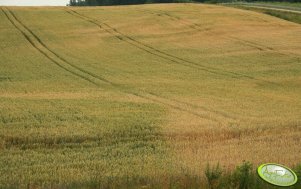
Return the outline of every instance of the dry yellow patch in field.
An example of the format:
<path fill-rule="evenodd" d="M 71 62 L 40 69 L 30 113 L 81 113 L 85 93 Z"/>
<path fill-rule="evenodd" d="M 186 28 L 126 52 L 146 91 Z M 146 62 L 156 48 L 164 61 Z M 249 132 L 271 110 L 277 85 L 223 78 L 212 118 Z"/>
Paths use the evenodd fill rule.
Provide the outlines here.
<path fill-rule="evenodd" d="M 169 143 L 173 148 L 177 163 L 198 171 L 202 170 L 207 163 L 219 163 L 230 169 L 244 160 L 250 161 L 257 165 L 263 162 L 277 162 L 292 166 L 299 161 L 301 153 L 300 128 L 300 94 L 294 93 L 300 90 L 300 68 L 301 42 L 301 29 L 300 25 L 250 11 L 207 5 L 187 5 L 165 5 L 131 6 L 130 10 L 126 7 L 110 7 L 112 11 L 124 15 L 123 10 L 132 11 L 138 15 L 135 11 L 146 13 L 140 17 L 120 18 L 118 14 L 114 17 L 106 18 L 112 26 L 127 35 L 135 37 L 145 44 L 157 47 L 161 50 L 180 57 L 186 60 L 218 69 L 222 67 L 226 73 L 231 72 L 246 73 L 249 77 L 225 83 L 218 80 L 208 82 L 208 78 L 204 78 L 205 85 L 193 83 L 179 84 L 178 87 L 184 89 L 167 89 L 162 92 L 172 104 L 177 104 L 188 111 L 182 111 L 171 109 L 168 118 L 168 124 L 164 126 L 164 132 Z M 298 70 L 294 76 L 274 74 L 272 77 L 268 72 L 280 71 L 290 64 L 285 59 L 294 61 L 292 69 Z M 196 93 L 192 95 L 183 94 L 186 85 Z M 99 12 L 95 14 L 84 12 L 94 18 L 101 17 Z M 167 83 L 177 87 L 172 81 L 165 81 L 161 83 Z M 142 24 L 148 19 L 153 24 Z M 277 89 L 271 91 L 267 86 Z M 206 94 L 209 90 L 213 95 Z"/>

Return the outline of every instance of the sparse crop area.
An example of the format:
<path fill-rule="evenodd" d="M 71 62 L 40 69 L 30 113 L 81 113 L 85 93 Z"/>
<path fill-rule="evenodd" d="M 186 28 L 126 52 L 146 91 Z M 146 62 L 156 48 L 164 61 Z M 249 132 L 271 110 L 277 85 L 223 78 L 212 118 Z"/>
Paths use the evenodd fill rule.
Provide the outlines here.
<path fill-rule="evenodd" d="M 249 178 L 253 187 L 261 188 L 263 183 L 253 182 L 255 175 L 249 173 L 261 163 L 274 162 L 300 169 L 301 143 L 301 25 L 260 13 L 216 5 L 188 4 L 155 4 L 145 5 L 94 7 L 0 7 L 0 188 L 218 188 L 234 188 L 241 185 L 241 178 Z"/>

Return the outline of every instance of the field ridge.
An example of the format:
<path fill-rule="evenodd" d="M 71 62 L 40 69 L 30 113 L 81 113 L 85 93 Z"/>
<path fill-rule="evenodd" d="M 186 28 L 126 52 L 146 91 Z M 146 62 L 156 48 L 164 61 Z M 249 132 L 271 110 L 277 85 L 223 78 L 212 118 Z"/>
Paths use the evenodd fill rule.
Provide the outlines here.
<path fill-rule="evenodd" d="M 79 18 L 81 18 L 93 24 L 97 25 L 100 29 L 104 29 L 107 32 L 111 34 L 120 40 L 124 41 L 132 45 L 149 53 L 174 63 L 186 66 L 193 68 L 196 68 L 209 73 L 225 76 L 230 76 L 230 77 L 239 79 L 241 77 L 245 77 L 249 79 L 251 79 L 258 80 L 258 79 L 239 73 L 232 72 L 230 71 L 220 70 L 220 69 L 202 65 L 179 57 L 162 51 L 135 39 L 129 36 L 122 33 L 115 28 L 106 23 L 101 23 L 106 26 L 114 32 L 111 32 L 110 30 L 104 28 L 101 24 L 98 23 L 99 21 L 81 14 L 74 10 L 67 11 L 68 13 L 73 15 L 77 14 Z M 128 41 L 129 40 L 138 44 L 138 45 L 132 43 Z M 140 47 L 143 46 L 149 49 L 151 50 Z M 70 11 L 74 12 L 76 14 L 72 14 Z M 118 34 L 122 36 L 122 37 L 115 35 Z M 154 51 L 158 53 L 151 52 L 150 50 Z M 124 40 L 124 38 L 128 39 L 128 40 Z M 112 33 L 115 32 L 117 34 Z"/>
<path fill-rule="evenodd" d="M 23 30 L 15 24 L 15 23 L 2 8 L 1 8 L 4 13 L 12 24 L 19 30 L 30 43 L 35 48 L 41 53 L 57 65 L 67 71 L 71 73 L 88 81 L 97 86 L 99 86 L 99 84 L 93 80 L 95 80 L 96 79 L 109 84 L 118 88 L 119 84 L 114 83 L 108 80 L 101 77 L 76 66 L 72 64 L 65 59 L 61 57 L 56 53 L 46 46 L 38 36 L 26 26 L 21 22 L 19 21 L 12 11 L 8 10 L 12 15 L 15 20 L 21 25 L 33 36 L 35 40 L 43 46 L 48 51 L 53 54 L 60 60 L 72 67 L 76 69 L 76 71 L 67 68 L 51 57 L 45 52 L 41 49 L 37 47 L 37 46 Z M 156 98 L 161 98 L 161 100 L 160 100 L 150 97 L 155 95 L 152 94 L 148 96 L 139 93 L 131 92 L 128 90 L 120 90 L 123 92 L 142 98 L 171 107 L 172 108 L 192 114 L 198 117 L 203 119 L 207 119 L 215 122 L 219 122 L 217 119 L 201 114 L 185 108 L 181 107 L 181 105 L 171 104 L 165 101 L 167 99 L 161 96 L 157 96 Z M 89 76 L 90 77 L 84 76 L 84 74 L 88 74 Z M 82 73 L 81 74 L 76 72 L 80 71 Z M 204 111 L 208 111 L 209 110 L 203 109 Z M 210 111 L 213 112 L 218 113 L 215 111 Z M 91 79 L 89 77 L 95 78 Z"/>

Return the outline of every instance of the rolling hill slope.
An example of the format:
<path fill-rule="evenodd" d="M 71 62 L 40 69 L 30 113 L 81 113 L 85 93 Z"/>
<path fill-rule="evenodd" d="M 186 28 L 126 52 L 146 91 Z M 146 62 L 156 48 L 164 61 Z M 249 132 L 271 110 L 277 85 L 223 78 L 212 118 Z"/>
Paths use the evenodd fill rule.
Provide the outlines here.
<path fill-rule="evenodd" d="M 214 164 L 218 162 L 230 170 L 245 159 L 257 165 L 264 162 L 277 162 L 290 166 L 300 163 L 301 123 L 301 25 L 254 12 L 219 6 L 194 4 L 160 4 L 132 6 L 75 8 L 49 7 L 1 7 L 0 16 L 0 165 L 0 187 L 33 185 L 46 186 L 50 184 L 70 185 L 104 179 L 108 182 L 108 178 L 159 177 L 186 174 L 203 176 L 203 169 L 207 163 Z"/>

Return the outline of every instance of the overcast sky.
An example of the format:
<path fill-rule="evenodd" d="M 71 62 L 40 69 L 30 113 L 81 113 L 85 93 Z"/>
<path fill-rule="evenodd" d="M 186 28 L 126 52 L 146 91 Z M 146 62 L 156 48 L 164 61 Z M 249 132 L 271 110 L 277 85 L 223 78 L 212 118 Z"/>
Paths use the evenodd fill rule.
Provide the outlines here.
<path fill-rule="evenodd" d="M 64 6 L 70 1 L 68 0 L 0 0 L 0 5 L 13 6 L 47 6 L 45 5 L 54 6 Z"/>

